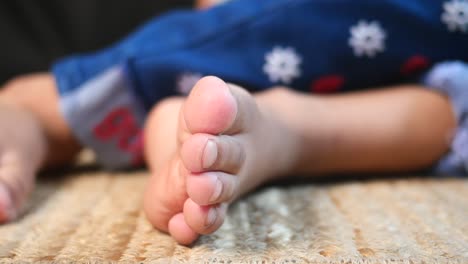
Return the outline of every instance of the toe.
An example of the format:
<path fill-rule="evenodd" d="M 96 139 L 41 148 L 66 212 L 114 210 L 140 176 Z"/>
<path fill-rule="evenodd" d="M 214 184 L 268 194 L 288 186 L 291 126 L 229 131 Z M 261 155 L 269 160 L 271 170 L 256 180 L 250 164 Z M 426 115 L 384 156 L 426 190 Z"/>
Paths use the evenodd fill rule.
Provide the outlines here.
<path fill-rule="evenodd" d="M 202 132 L 212 134 L 218 134 L 227 130 L 232 124 L 236 116 L 237 110 L 237 104 L 234 97 L 231 94 L 226 83 L 220 79 L 215 77 L 206 77 L 199 80 L 192 90 L 184 106 L 184 116 L 188 130 L 192 133 Z"/>
<path fill-rule="evenodd" d="M 180 154 L 183 162 L 188 171 L 195 173 L 211 170 L 221 171 L 234 174 L 238 172 L 242 166 L 246 157 L 246 154 L 242 145 L 237 137 L 221 135 L 222 136 L 215 136 L 207 134 L 195 134 L 187 139 L 182 146 Z"/>
<path fill-rule="evenodd" d="M 237 197 L 235 197 L 239 184 L 239 179 L 237 176 L 220 172 L 209 172 L 205 173 L 188 175 L 187 179 L 187 192 L 192 201 L 200 205 L 209 205 L 232 201 Z"/>
<path fill-rule="evenodd" d="M 221 133 L 226 134 L 235 134 L 240 132 L 247 128 L 251 122 L 252 115 L 251 115 L 255 102 L 248 92 L 239 87 L 227 84 L 217 77 L 210 76 L 201 79 L 194 87 L 184 105 L 183 110 L 183 117 L 186 127 L 191 134 L 200 133 L 204 133 L 216 135 Z"/>
<path fill-rule="evenodd" d="M 34 174 L 22 159 L 17 159 L 16 155 L 3 155 L 2 157 L 0 169 L 0 223 L 8 222 L 15 219 L 20 212 L 27 198 L 34 186 L 35 178 Z"/>
<path fill-rule="evenodd" d="M 0 223 L 4 223 L 10 221 L 15 218 L 15 213 L 12 198 L 6 186 L 4 186 L 0 181 Z"/>
<path fill-rule="evenodd" d="M 224 220 L 227 209 L 227 204 L 221 204 L 214 206 L 201 206 L 196 203 L 188 198 L 184 205 L 184 218 L 189 227 L 194 231 L 200 234 L 209 234 L 215 232 L 222 224 Z"/>
<path fill-rule="evenodd" d="M 195 232 L 186 224 L 183 213 L 178 213 L 171 218 L 169 222 L 169 232 L 172 237 L 179 243 L 183 245 L 189 245 L 195 241 L 199 236 L 196 232 Z"/>

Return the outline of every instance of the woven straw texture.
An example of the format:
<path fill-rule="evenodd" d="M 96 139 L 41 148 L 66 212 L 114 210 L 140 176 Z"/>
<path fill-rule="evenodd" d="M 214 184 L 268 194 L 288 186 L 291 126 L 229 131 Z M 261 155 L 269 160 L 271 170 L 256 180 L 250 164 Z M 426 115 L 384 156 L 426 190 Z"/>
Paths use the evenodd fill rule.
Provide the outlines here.
<path fill-rule="evenodd" d="M 111 262 L 134 263 L 250 263 L 255 264 L 288 263 L 468 263 L 468 181 L 464 179 L 401 179 L 320 184 L 304 184 L 265 188 L 237 202 L 230 208 L 229 215 L 222 228 L 212 235 L 202 237 L 190 248 L 177 245 L 170 237 L 153 229 L 147 221 L 141 210 L 142 191 L 145 185 L 147 174 L 142 172 L 116 174 L 97 172 L 83 172 L 57 180 L 42 180 L 34 193 L 26 211 L 19 221 L 0 227 L 0 263 L 21 263 L 28 262 L 61 263 L 79 262 L 94 263 Z"/>

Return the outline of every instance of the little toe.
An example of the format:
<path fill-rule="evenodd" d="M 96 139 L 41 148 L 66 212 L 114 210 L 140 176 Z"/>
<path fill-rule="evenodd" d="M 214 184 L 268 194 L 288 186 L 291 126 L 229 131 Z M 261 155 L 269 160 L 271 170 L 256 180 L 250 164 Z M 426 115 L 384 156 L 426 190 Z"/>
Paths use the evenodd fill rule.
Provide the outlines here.
<path fill-rule="evenodd" d="M 200 235 L 195 232 L 186 224 L 183 213 L 178 213 L 171 218 L 169 222 L 169 232 L 172 237 L 179 243 L 183 245 L 189 245 L 193 243 L 199 236 Z"/>
<path fill-rule="evenodd" d="M 200 234 L 210 234 L 216 231 L 222 224 L 224 220 L 226 214 L 227 208 L 227 204 L 221 204 L 209 206 L 201 206 L 196 203 L 189 198 L 185 203 L 183 212 L 185 220 L 188 225 L 194 231 Z"/>
<path fill-rule="evenodd" d="M 238 172 L 242 166 L 246 156 L 244 149 L 240 141 L 237 137 L 223 135 L 219 136 L 215 136 L 207 134 L 195 134 L 187 139 L 182 146 L 180 154 L 183 162 L 188 171 L 195 173 L 206 171 L 221 171 L 234 174 Z"/>
<path fill-rule="evenodd" d="M 186 181 L 187 192 L 191 200 L 199 205 L 211 205 L 225 202 L 229 202 L 235 200 L 239 184 L 239 180 L 238 176 L 220 172 L 208 172 L 204 173 L 187 175 L 187 183 Z"/>

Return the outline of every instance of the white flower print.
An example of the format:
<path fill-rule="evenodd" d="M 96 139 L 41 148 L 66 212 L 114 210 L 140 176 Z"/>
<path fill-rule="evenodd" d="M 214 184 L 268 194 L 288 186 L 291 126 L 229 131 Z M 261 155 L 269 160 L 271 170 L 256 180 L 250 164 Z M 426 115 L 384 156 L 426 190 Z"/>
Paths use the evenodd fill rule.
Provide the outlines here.
<path fill-rule="evenodd" d="M 300 65 L 302 61 L 301 57 L 300 57 L 292 47 L 282 47 L 278 46 L 273 48 L 273 50 L 265 55 L 266 62 L 262 70 L 268 75 L 270 81 L 274 83 L 279 82 L 286 84 L 290 84 L 294 78 L 300 77 L 301 73 Z"/>
<path fill-rule="evenodd" d="M 180 75 L 177 79 L 177 84 L 176 84 L 178 92 L 185 95 L 188 95 L 194 86 L 203 76 L 199 73 L 195 73 L 185 72 Z"/>
<path fill-rule="evenodd" d="M 377 21 L 373 21 L 369 23 L 363 20 L 361 20 L 355 25 L 350 28 L 351 36 L 349 40 L 349 44 L 353 49 L 356 56 L 360 57 L 365 55 L 369 57 L 373 57 L 379 52 L 383 52 L 385 48 L 385 43 L 384 43 L 386 36 L 385 32 Z"/>
<path fill-rule="evenodd" d="M 453 1 L 448 1 L 443 4 L 444 11 L 441 16 L 442 22 L 446 24 L 449 30 L 454 32 L 458 30 L 464 33 L 468 32 L 468 0 L 451 0 Z"/>

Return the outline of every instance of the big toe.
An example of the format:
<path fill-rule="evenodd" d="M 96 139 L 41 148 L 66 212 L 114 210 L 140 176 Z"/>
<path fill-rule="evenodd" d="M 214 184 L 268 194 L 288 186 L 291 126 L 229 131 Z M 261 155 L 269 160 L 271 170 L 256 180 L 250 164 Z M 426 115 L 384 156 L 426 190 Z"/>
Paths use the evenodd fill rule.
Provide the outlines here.
<path fill-rule="evenodd" d="M 190 94 L 183 107 L 183 116 L 186 127 L 189 133 L 193 134 L 198 133 L 205 133 L 214 135 L 221 134 L 235 134 L 240 132 L 245 129 L 251 123 L 247 120 L 251 118 L 252 108 L 255 104 L 255 102 L 248 92 L 241 88 L 233 85 L 229 85 L 217 77 L 209 76 L 203 78 L 195 85 Z"/>
<path fill-rule="evenodd" d="M 203 78 L 195 85 L 183 107 L 183 113 L 186 125 L 188 129 L 192 134 L 202 132 L 212 134 L 217 134 L 225 132 L 232 124 L 236 116 L 237 110 L 237 104 L 226 83 L 217 77 L 208 76 Z"/>

